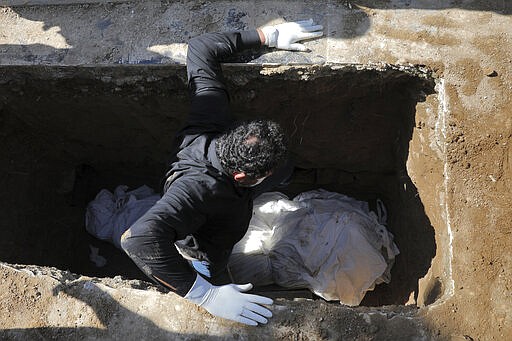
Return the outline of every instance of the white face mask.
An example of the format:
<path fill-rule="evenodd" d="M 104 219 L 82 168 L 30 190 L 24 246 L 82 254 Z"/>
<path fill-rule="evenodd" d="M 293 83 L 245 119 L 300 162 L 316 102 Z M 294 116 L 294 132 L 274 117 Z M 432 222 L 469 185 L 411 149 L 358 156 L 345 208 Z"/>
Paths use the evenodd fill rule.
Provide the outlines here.
<path fill-rule="evenodd" d="M 253 187 L 258 185 L 266 179 L 266 177 L 261 178 L 257 179 L 257 182 L 247 187 Z"/>
<path fill-rule="evenodd" d="M 258 185 L 269 176 L 267 176 L 260 178 L 256 179 L 256 182 L 251 184 L 244 184 L 243 182 L 239 182 L 239 186 L 244 187 L 253 187 Z"/>

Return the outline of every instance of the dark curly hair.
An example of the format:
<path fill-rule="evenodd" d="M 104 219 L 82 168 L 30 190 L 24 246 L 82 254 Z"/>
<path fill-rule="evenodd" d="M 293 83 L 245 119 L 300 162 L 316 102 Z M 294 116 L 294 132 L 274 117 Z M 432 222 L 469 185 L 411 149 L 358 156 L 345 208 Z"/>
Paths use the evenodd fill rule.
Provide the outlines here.
<path fill-rule="evenodd" d="M 216 151 L 221 164 L 225 171 L 232 175 L 235 172 L 243 172 L 248 176 L 255 179 L 263 177 L 273 170 L 285 159 L 287 152 L 287 145 L 285 140 L 285 136 L 279 124 L 273 121 L 267 120 L 256 120 L 254 121 L 242 122 L 220 136 L 216 142 Z"/>

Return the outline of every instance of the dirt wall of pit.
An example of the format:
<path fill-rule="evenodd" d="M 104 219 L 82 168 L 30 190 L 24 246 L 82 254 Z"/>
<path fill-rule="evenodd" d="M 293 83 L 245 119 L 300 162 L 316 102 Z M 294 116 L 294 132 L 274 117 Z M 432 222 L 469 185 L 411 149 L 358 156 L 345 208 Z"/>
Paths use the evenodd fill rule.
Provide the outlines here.
<path fill-rule="evenodd" d="M 308 83 L 309 69 L 319 65 L 333 69 L 350 65 L 373 70 L 401 69 L 428 70 L 435 92 L 425 91 L 423 100 L 415 101 L 405 151 L 393 154 L 401 157 L 407 181 L 398 182 L 406 196 L 419 199 L 435 237 L 435 252 L 416 286 L 409 287 L 409 299 L 395 306 L 351 309 L 317 301 L 280 301 L 275 309 L 276 317 L 268 327 L 249 329 L 216 319 L 175 297 L 163 294 L 135 279 L 83 277 L 52 268 L 4 265 L 0 268 L 2 300 L 0 326 L 4 336 L 22 339 L 26 336 L 67 338 L 71 335 L 107 339 L 122 336 L 144 338 L 156 337 L 242 339 L 267 337 L 297 339 L 398 339 L 503 340 L 512 335 L 511 217 L 512 155 L 510 144 L 512 133 L 511 97 L 512 45 L 511 4 L 501 1 L 357 1 L 269 2 L 224 1 L 145 2 L 62 4 L 58 6 L 7 6 L 0 9 L 0 82 L 5 90 L 0 94 L 1 144 L 13 147 L 4 153 L 0 180 L 4 186 L 30 179 L 30 164 L 13 163 L 16 146 L 32 146 L 25 138 L 13 143 L 11 131 L 13 99 L 25 99 L 26 83 L 17 84 L 15 79 L 33 79 L 34 67 L 44 68 L 57 79 L 55 68 L 81 67 L 174 66 L 184 64 L 187 39 L 204 32 L 255 27 L 286 19 L 312 18 L 324 25 L 326 37 L 307 43 L 310 53 L 275 51 L 247 54 L 237 61 L 254 63 L 263 82 L 272 80 L 272 75 L 290 73 Z M 3 214 L 1 230 L 8 231 L 13 221 L 30 221 L 30 211 L 25 214 Z M 319 87 L 293 87 L 304 106 Z M 11 191 L 3 193 L 2 202 L 24 201 L 24 195 L 13 186 Z M 237 108 L 241 108 L 255 93 L 240 91 Z M 235 85 L 246 86 L 249 79 L 237 77 L 241 73 L 233 72 L 230 81 Z M 1 245 L 5 254 L 22 247 L 16 242 Z M 41 119 L 36 115 L 17 112 L 17 119 Z M 111 85 L 120 79 L 113 77 L 102 81 Z M 412 248 L 407 257 L 415 257 Z"/>

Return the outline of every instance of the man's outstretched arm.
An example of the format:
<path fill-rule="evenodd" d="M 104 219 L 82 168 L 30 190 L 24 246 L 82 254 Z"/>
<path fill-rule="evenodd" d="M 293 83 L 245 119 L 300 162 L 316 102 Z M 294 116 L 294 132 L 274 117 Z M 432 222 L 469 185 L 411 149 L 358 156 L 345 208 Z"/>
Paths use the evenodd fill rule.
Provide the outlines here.
<path fill-rule="evenodd" d="M 283 23 L 273 26 L 266 26 L 256 30 L 231 32 L 208 33 L 194 38 L 189 41 L 187 56 L 187 73 L 192 104 L 191 111 L 188 121 L 189 125 L 203 127 L 213 126 L 221 130 L 232 123 L 233 119 L 229 111 L 229 98 L 222 72 L 221 63 L 238 52 L 251 48 L 258 48 L 264 45 L 281 49 L 296 51 L 307 51 L 307 49 L 300 41 L 323 36 L 323 26 L 315 25 L 312 19 L 300 21 Z"/>
<path fill-rule="evenodd" d="M 260 34 L 255 29 L 250 31 L 230 32 L 208 33 L 194 38 L 189 41 L 187 56 L 187 67 L 188 85 L 191 98 L 191 109 L 188 119 L 188 125 L 208 130 L 212 128 L 221 132 L 234 121 L 229 109 L 229 97 L 222 71 L 221 64 L 234 54 L 250 48 L 258 48 L 262 45 Z"/>

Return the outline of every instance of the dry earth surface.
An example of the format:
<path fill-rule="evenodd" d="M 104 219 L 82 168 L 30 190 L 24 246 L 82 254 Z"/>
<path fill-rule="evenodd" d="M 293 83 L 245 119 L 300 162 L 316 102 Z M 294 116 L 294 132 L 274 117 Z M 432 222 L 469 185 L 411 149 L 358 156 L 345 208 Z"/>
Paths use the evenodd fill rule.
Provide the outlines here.
<path fill-rule="evenodd" d="M 363 1 L 292 2 L 268 1 L 262 6 L 242 1 L 180 1 L 77 5 L 57 7 L 0 7 L 0 79 L 4 92 L 0 94 L 0 121 L 2 146 L 0 184 L 10 190 L 3 192 L 1 202 L 14 214 L 4 213 L 0 229 L 9 237 L 1 240 L 2 260 L 11 263 L 30 258 L 23 238 L 39 239 L 36 222 L 30 222 L 35 204 L 27 204 L 31 186 L 48 180 L 37 180 L 34 163 L 23 164 L 20 154 L 42 147 L 24 137 L 16 141 L 11 132 L 14 117 L 24 117 L 23 112 L 8 116 L 24 105 L 12 103 L 24 95 L 23 88 L 13 89 L 10 82 L 24 73 L 31 75 L 30 65 L 62 66 L 70 65 L 103 66 L 134 63 L 178 64 L 183 62 L 184 45 L 189 37 L 202 32 L 225 29 L 242 29 L 264 24 L 279 17 L 292 18 L 312 17 L 326 26 L 326 37 L 309 43 L 312 53 L 293 55 L 276 51 L 254 58 L 255 63 L 352 64 L 386 69 L 385 64 L 427 68 L 436 84 L 436 91 L 417 102 L 406 150 L 407 178 L 413 186 L 435 235 L 435 255 L 427 272 L 413 279 L 419 286 L 410 289 L 410 301 L 397 302 L 398 306 L 348 308 L 319 301 L 279 301 L 274 309 L 276 316 L 268 327 L 250 329 L 216 319 L 172 295 L 165 295 L 137 279 L 79 277 L 57 269 L 1 265 L 0 270 L 0 337 L 8 339 L 154 339 L 174 338 L 181 339 L 254 339 L 258 338 L 386 340 L 438 339 L 445 340 L 512 340 L 512 239 L 511 230 L 512 150 L 510 146 L 512 134 L 512 4 L 507 1 Z M 62 225 L 79 224 L 80 207 L 66 206 L 69 214 Z M 38 250 L 40 256 L 62 245 L 49 243 Z M 261 77 L 281 71 L 274 66 L 261 70 Z M 233 74 L 230 81 L 235 85 L 248 82 Z M 55 202 L 63 199 L 48 199 L 44 206 L 60 208 Z M 8 69 L 15 66 L 28 67 L 15 75 Z M 23 234 L 11 226 L 24 226 Z M 405 254 L 414 257 L 414 247 Z M 243 106 L 243 100 L 235 99 L 235 104 Z M 75 239 L 70 239 L 68 244 L 75 248 Z M 52 240 L 51 230 L 44 238 Z M 26 114 L 29 120 L 38 115 Z"/>

